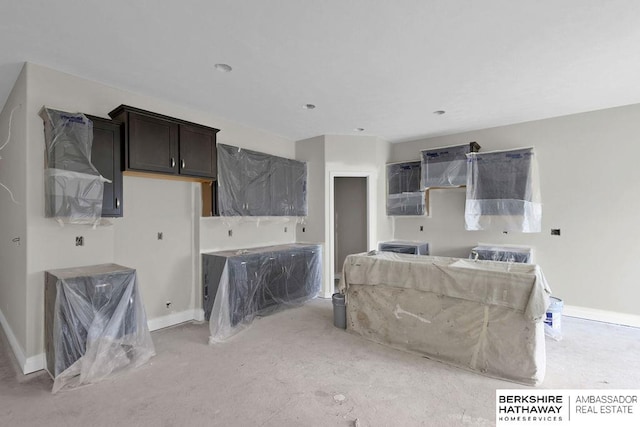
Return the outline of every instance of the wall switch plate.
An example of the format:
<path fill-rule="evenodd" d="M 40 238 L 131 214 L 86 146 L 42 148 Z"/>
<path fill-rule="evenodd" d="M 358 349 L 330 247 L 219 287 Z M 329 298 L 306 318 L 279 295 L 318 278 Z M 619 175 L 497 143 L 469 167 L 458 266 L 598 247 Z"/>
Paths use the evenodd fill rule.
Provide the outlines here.
<path fill-rule="evenodd" d="M 304 226 L 302 229 L 302 232 L 306 232 L 306 228 Z"/>
<path fill-rule="evenodd" d="M 424 227 L 425 226 L 421 225 L 420 224 L 419 231 L 424 231 Z"/>
<path fill-rule="evenodd" d="M 561 234 L 561 230 L 559 229 L 551 229 L 551 235 L 554 236 L 560 236 Z"/>
<path fill-rule="evenodd" d="M 158 232 L 157 235 L 157 239 L 159 240 L 163 240 L 163 232 Z"/>
<path fill-rule="evenodd" d="M 232 231 L 230 228 L 228 231 L 228 236 L 231 237 L 232 237 L 233 232 Z"/>
<path fill-rule="evenodd" d="M 285 234 L 288 230 L 288 229 L 285 225 L 284 230 Z"/>
<path fill-rule="evenodd" d="M 170 302 L 172 301 L 167 301 L 166 304 L 166 308 L 168 309 L 170 308 L 172 303 Z"/>
<path fill-rule="evenodd" d="M 83 246 L 84 244 L 84 240 L 83 236 L 76 236 L 75 239 L 75 245 L 78 246 Z"/>

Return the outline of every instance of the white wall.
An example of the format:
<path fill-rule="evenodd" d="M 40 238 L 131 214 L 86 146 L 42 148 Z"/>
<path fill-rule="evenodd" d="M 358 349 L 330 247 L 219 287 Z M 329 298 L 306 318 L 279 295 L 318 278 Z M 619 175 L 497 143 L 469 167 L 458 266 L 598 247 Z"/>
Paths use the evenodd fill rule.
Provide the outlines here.
<path fill-rule="evenodd" d="M 27 317 L 24 309 L 27 297 L 25 284 L 26 278 L 27 244 L 26 237 L 26 191 L 27 183 L 26 142 L 26 109 L 27 91 L 26 70 L 23 68 L 0 115 L 0 147 L 5 146 L 0 152 L 0 182 L 12 192 L 17 204 L 13 201 L 9 192 L 0 186 L 0 320 L 19 363 L 23 366 L 26 362 L 25 350 L 27 338 Z M 13 115 L 10 126 L 11 112 L 13 111 Z M 19 242 L 13 241 L 20 238 Z"/>
<path fill-rule="evenodd" d="M 464 189 L 431 191 L 431 218 L 395 218 L 395 238 L 416 240 L 420 224 L 425 226 L 424 239 L 431 243 L 431 254 L 467 257 L 470 249 L 479 242 L 524 244 L 535 247 L 535 261 L 541 266 L 554 293 L 572 307 L 568 310 L 592 318 L 640 325 L 640 288 L 638 284 L 638 271 L 640 224 L 638 217 L 640 202 L 637 186 L 640 181 L 640 170 L 635 154 L 640 136 L 640 105 L 629 106 L 404 143 L 394 144 L 391 149 L 391 161 L 415 159 L 421 149 L 478 141 L 484 151 L 530 146 L 535 147 L 540 172 L 543 209 L 542 232 L 533 234 L 516 233 L 504 234 L 500 231 L 473 232 L 464 230 Z M 561 236 L 550 236 L 550 228 L 561 228 Z"/>
<path fill-rule="evenodd" d="M 259 246 L 263 244 L 291 242 L 295 240 L 295 219 L 287 218 L 274 220 L 256 219 L 242 221 L 235 226 L 233 239 L 229 240 L 227 233 L 228 225 L 218 218 L 201 218 L 200 185 L 194 183 L 124 176 L 124 217 L 111 220 L 112 225 L 95 229 L 86 226 L 68 225 L 62 228 L 53 220 L 44 217 L 44 188 L 43 184 L 44 140 L 42 119 L 37 115 L 42 106 L 105 117 L 109 111 L 122 103 L 218 128 L 218 141 L 291 158 L 296 154 L 293 141 L 200 112 L 187 109 L 156 99 L 110 87 L 32 64 L 26 64 L 26 74 L 17 82 L 15 98 L 10 99 L 0 119 L 0 127 L 6 122 L 6 110 L 21 96 L 26 102 L 14 130 L 15 146 L 9 151 L 3 150 L 2 155 L 10 154 L 16 167 L 0 168 L 0 179 L 12 185 L 17 193 L 25 195 L 25 203 L 15 208 L 3 202 L 2 209 L 22 209 L 21 214 L 2 215 L 2 233 L 8 233 L 11 238 L 25 228 L 26 238 L 18 250 L 26 250 L 22 263 L 17 262 L 2 271 L 2 286 L 0 308 L 5 304 L 9 324 L 16 332 L 21 349 L 27 359 L 38 362 L 43 349 L 43 288 L 44 270 L 113 262 L 136 268 L 145 308 L 152 327 L 159 327 L 194 318 L 199 312 L 200 275 L 199 262 L 201 250 Z M 2 234 L 3 263 L 5 252 L 16 251 Z M 75 238 L 78 234 L 85 237 L 85 246 L 75 247 Z M 281 231 L 284 223 L 290 224 L 288 234 Z M 157 240 L 157 232 L 163 232 L 164 240 Z M 39 363 L 22 367 L 28 371 Z M 167 301 L 173 302 L 168 310 L 164 305 Z"/>

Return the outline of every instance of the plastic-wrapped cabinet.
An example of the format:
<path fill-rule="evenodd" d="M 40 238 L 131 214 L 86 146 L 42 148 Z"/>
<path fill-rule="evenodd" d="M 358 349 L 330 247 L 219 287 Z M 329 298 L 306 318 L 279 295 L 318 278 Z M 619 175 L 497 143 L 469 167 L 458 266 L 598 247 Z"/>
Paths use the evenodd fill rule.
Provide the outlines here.
<path fill-rule="evenodd" d="M 203 308 L 210 323 L 210 343 L 223 341 L 249 326 L 256 316 L 263 316 L 282 309 L 298 305 L 316 297 L 321 288 L 322 266 L 322 246 L 314 244 L 290 244 L 231 251 L 214 252 L 203 254 Z"/>
<path fill-rule="evenodd" d="M 537 164 L 533 148 L 523 148 L 511 150 L 468 154 L 468 168 L 465 213 L 466 230 L 484 230 L 491 229 L 505 231 L 541 232 L 542 208 Z"/>
<path fill-rule="evenodd" d="M 544 380 L 546 365 L 544 322 L 551 292 L 540 268 L 535 265 L 426 256 L 417 256 L 385 252 L 349 255 L 345 261 L 340 287 L 346 295 L 347 317 L 347 330 L 373 341 L 420 354 L 485 375 L 535 386 Z"/>
<path fill-rule="evenodd" d="M 469 259 L 488 260 L 505 262 L 532 263 L 532 249 L 528 247 L 504 246 L 494 245 L 479 245 L 471 249 Z"/>
<path fill-rule="evenodd" d="M 221 216 L 307 216 L 307 196 L 306 192 L 307 174 L 307 163 L 223 144 L 217 144 L 218 154 L 218 195 L 219 211 Z"/>
<path fill-rule="evenodd" d="M 387 164 L 386 168 L 387 178 L 387 196 L 386 211 L 388 216 L 425 215 L 425 193 L 420 191 L 421 164 L 419 160 L 413 162 L 403 162 Z"/>
<path fill-rule="evenodd" d="M 103 198 L 103 187 L 105 180 L 91 162 L 91 151 L 93 136 L 93 126 L 91 120 L 81 113 L 69 113 L 43 107 L 40 114 L 44 122 L 45 143 L 46 147 L 45 192 L 45 216 L 55 218 L 59 223 L 84 224 L 97 225 L 101 219 Z"/>
<path fill-rule="evenodd" d="M 378 250 L 384 252 L 389 252 L 409 254 L 418 255 L 429 255 L 429 243 L 425 242 L 397 241 L 391 241 L 387 242 L 380 242 L 378 245 Z"/>
<path fill-rule="evenodd" d="M 146 316 L 138 288 L 135 269 L 112 264 L 45 271 L 45 346 L 47 370 L 54 379 L 53 393 L 65 387 L 69 388 L 96 382 L 110 375 L 140 366 L 156 354 L 147 323 Z"/>
<path fill-rule="evenodd" d="M 459 187 L 467 184 L 467 153 L 476 152 L 481 148 L 475 141 L 468 144 L 431 149 L 421 151 L 422 159 L 422 174 L 421 185 L 423 189 L 427 189 L 431 187 Z"/>

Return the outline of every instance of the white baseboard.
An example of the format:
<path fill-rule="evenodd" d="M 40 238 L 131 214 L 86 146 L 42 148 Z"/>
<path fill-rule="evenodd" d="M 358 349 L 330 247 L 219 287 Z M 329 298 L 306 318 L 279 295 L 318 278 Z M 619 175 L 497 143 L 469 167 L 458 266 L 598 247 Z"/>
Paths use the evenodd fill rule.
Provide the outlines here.
<path fill-rule="evenodd" d="M 582 307 L 567 305 L 565 305 L 563 311 L 563 316 L 582 318 L 582 319 L 598 321 L 602 322 L 622 325 L 634 327 L 640 327 L 640 316 L 631 314 Z"/>
<path fill-rule="evenodd" d="M 200 316 L 198 311 L 202 312 L 201 316 L 204 320 L 204 313 L 202 309 L 192 309 L 174 313 L 168 315 L 148 320 L 148 327 L 150 331 L 154 331 L 160 329 L 176 325 L 182 323 L 194 320 L 199 320 L 198 316 Z"/>
<path fill-rule="evenodd" d="M 46 368 L 46 357 L 45 353 L 40 353 L 40 354 L 27 358 L 23 367 L 23 372 L 25 375 L 34 372 L 42 370 Z"/>
<path fill-rule="evenodd" d="M 204 314 L 204 310 L 202 309 L 194 309 L 194 320 L 199 321 L 204 321 L 205 319 Z"/>
<path fill-rule="evenodd" d="M 0 323 L 9 341 L 9 343 L 21 369 L 25 372 L 26 362 L 26 358 L 23 350 L 13 332 L 7 320 L 0 309 Z"/>

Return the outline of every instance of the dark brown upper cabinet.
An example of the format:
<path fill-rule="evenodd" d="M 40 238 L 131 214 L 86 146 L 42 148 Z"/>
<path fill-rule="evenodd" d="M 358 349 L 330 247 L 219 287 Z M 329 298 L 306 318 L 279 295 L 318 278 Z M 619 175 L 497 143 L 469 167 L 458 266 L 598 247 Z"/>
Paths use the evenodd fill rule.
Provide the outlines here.
<path fill-rule="evenodd" d="M 216 139 L 217 129 L 158 114 L 125 105 L 121 105 L 108 114 L 114 119 L 123 123 L 124 155 L 124 170 L 148 173 L 155 173 L 208 181 L 215 180 L 217 172 L 216 147 Z"/>
<path fill-rule="evenodd" d="M 112 182 L 104 182 L 102 217 L 119 217 L 123 216 L 123 192 L 121 160 L 121 124 L 110 120 L 94 116 L 86 115 L 93 122 L 93 140 L 91 152 L 91 162 L 102 176 Z"/>

